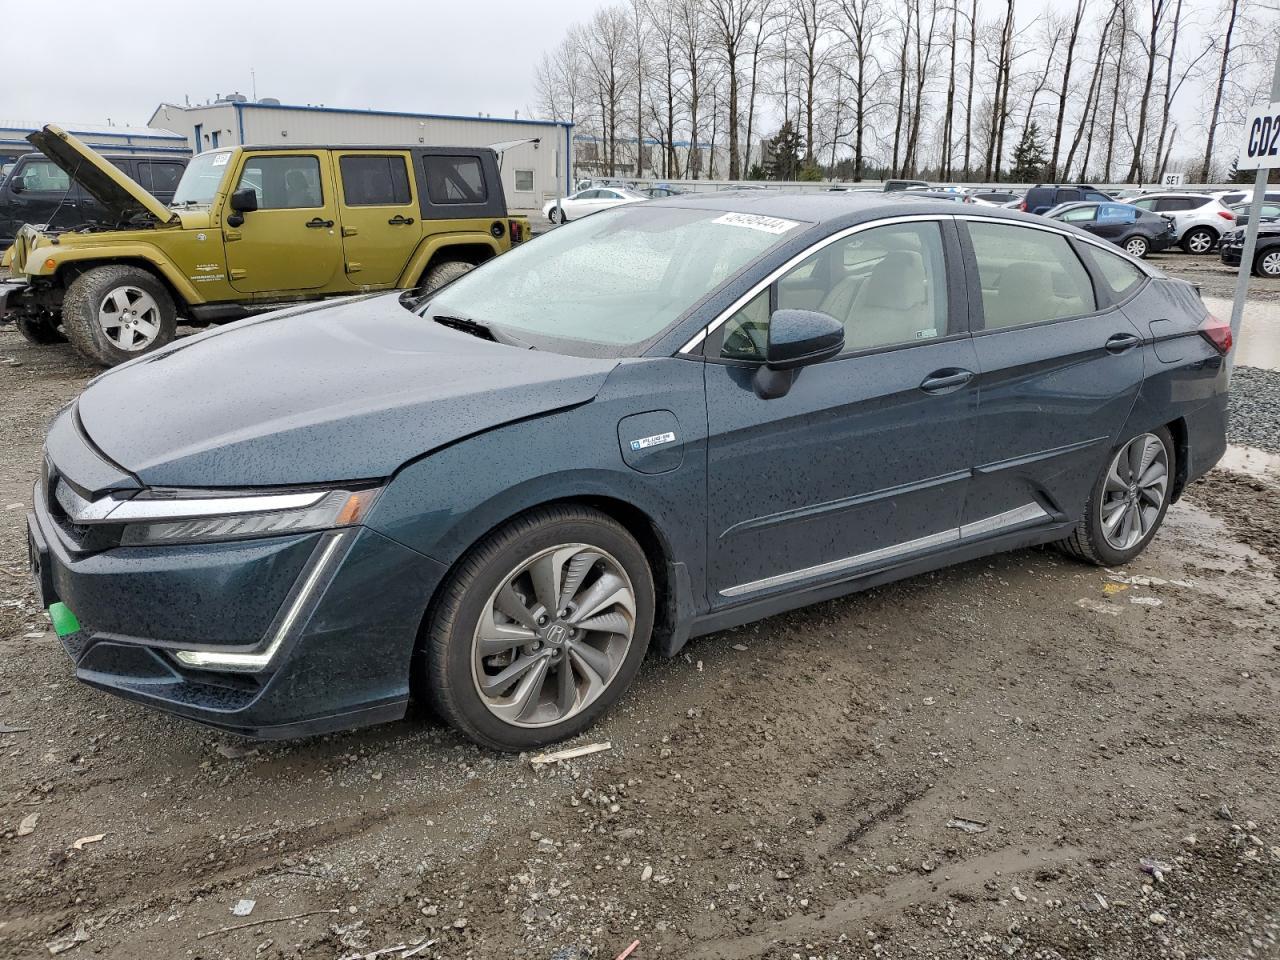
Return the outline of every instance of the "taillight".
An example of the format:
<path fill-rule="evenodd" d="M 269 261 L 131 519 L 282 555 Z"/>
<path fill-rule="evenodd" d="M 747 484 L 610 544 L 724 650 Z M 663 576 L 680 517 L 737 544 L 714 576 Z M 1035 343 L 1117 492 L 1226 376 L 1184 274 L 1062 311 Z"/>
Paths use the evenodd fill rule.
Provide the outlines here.
<path fill-rule="evenodd" d="M 1198 328 L 1198 332 L 1222 355 L 1227 355 L 1231 349 L 1233 342 L 1232 334 L 1229 322 L 1223 321 L 1210 314 L 1205 319 Z"/>
<path fill-rule="evenodd" d="M 1223 211 L 1217 211 L 1218 215 L 1225 220 L 1234 222 L 1236 218 L 1234 213 L 1230 211 L 1221 210 Z"/>
<path fill-rule="evenodd" d="M 1026 212 L 1028 209 L 1027 201 L 1025 199 L 1019 204 L 1018 209 L 1021 211 Z"/>
<path fill-rule="evenodd" d="M 510 238 L 512 243 L 519 243 L 523 241 L 523 225 L 520 221 L 511 220 L 509 223 L 509 230 Z"/>

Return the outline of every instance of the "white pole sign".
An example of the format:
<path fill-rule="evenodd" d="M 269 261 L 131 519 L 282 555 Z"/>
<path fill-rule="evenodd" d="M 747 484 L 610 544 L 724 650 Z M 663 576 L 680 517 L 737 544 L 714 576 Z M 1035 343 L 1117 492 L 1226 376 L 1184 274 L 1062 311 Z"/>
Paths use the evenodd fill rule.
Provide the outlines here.
<path fill-rule="evenodd" d="M 1239 159 L 1237 169 L 1243 170 L 1270 169 L 1280 167 L 1280 102 L 1256 106 L 1250 111 L 1245 124 L 1245 141 Z"/>
<path fill-rule="evenodd" d="M 1185 180 L 1184 174 L 1178 173 L 1166 173 L 1162 180 L 1162 186 L 1180 186 L 1184 184 Z"/>

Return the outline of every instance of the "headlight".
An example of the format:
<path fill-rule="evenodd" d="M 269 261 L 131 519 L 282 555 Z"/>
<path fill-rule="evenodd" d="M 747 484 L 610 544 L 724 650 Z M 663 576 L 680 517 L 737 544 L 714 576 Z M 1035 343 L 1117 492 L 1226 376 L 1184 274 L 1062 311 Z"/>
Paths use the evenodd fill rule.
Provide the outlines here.
<path fill-rule="evenodd" d="M 234 540 L 336 528 L 357 524 L 367 515 L 379 488 L 351 489 L 307 489 L 267 493 L 151 488 L 123 501 L 107 496 L 91 502 L 82 498 L 65 481 L 59 480 L 55 495 L 71 521 L 81 524 L 124 524 L 119 543 L 125 546 L 147 546 Z"/>

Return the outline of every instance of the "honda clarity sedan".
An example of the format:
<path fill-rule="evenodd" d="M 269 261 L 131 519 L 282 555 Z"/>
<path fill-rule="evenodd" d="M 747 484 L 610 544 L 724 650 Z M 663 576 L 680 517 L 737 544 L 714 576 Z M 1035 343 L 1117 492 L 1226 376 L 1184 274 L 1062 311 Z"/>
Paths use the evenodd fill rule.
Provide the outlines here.
<path fill-rule="evenodd" d="M 82 681 L 179 716 L 256 737 L 291 737 L 401 718 L 415 697 L 479 744 L 520 751 L 578 734 L 622 698 L 649 652 L 672 657 L 693 637 L 995 552 L 1053 543 L 1085 563 L 1123 565 L 1149 546 L 1173 501 L 1224 453 L 1230 329 L 1207 312 L 1193 287 L 1072 226 L 1029 215 L 890 194 L 723 193 L 662 199 L 605 211 L 545 235 L 419 299 L 387 294 L 269 314 L 187 338 L 100 376 L 51 425 L 28 527 L 37 588 Z"/>

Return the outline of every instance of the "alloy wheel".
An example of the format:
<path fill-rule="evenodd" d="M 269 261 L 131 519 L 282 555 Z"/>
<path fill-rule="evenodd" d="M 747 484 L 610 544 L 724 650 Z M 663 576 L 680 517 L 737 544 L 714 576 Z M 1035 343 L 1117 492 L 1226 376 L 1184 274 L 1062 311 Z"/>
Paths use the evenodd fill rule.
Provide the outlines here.
<path fill-rule="evenodd" d="M 1100 507 L 1102 532 L 1107 544 L 1119 551 L 1127 551 L 1146 537 L 1159 520 L 1169 488 L 1168 454 L 1163 443 L 1155 434 L 1145 433 L 1132 439 L 1117 453 L 1107 472 Z"/>
<path fill-rule="evenodd" d="M 125 285 L 110 290 L 99 305 L 98 322 L 109 341 L 116 347 L 125 351 L 134 352 L 142 350 L 149 346 L 160 333 L 161 323 L 160 307 L 152 296 L 137 286 Z"/>
<path fill-rule="evenodd" d="M 1258 271 L 1263 275 L 1269 277 L 1280 277 L 1280 250 L 1275 250 L 1265 253 L 1258 261 Z"/>
<path fill-rule="evenodd" d="M 1211 235 L 1204 231 L 1195 231 L 1187 238 L 1187 246 L 1191 253 L 1198 254 L 1203 254 L 1209 252 L 1213 245 L 1213 239 Z"/>
<path fill-rule="evenodd" d="M 477 692 L 488 711 L 504 722 L 519 727 L 541 727 L 563 722 L 591 706 L 610 685 L 625 660 L 634 635 L 636 619 L 636 591 L 623 567 L 611 554 L 590 544 L 562 544 L 542 551 L 507 574 L 485 604 L 472 643 L 472 673 Z"/>
<path fill-rule="evenodd" d="M 1125 249 L 1130 255 L 1141 258 L 1146 254 L 1148 248 L 1148 244 L 1143 238 L 1135 237 L 1126 242 Z"/>

